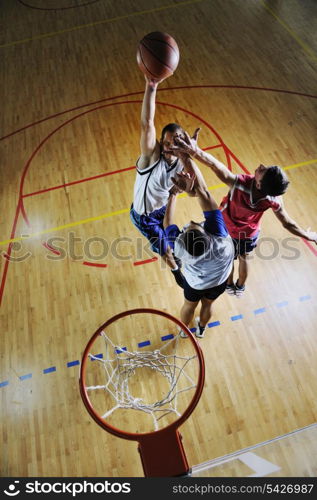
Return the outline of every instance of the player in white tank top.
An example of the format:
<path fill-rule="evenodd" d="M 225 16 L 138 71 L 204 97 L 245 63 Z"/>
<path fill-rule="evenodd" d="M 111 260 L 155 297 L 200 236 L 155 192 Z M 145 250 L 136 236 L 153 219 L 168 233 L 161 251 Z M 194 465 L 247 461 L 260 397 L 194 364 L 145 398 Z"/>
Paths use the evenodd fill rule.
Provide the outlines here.
<path fill-rule="evenodd" d="M 163 259 L 171 269 L 178 284 L 182 286 L 183 276 L 174 258 L 173 253 L 166 240 L 163 224 L 165 209 L 170 190 L 173 185 L 172 177 L 184 169 L 188 174 L 192 173 L 190 165 L 185 167 L 182 160 L 171 154 L 169 147 L 174 144 L 174 137 L 182 137 L 184 132 L 180 125 L 172 123 L 163 128 L 160 141 L 157 140 L 154 121 L 156 104 L 156 94 L 159 81 L 145 77 L 146 83 L 141 112 L 141 133 L 140 144 L 141 154 L 137 162 L 136 173 L 136 179 L 134 189 L 134 199 L 130 214 L 132 222 L 147 239 L 151 241 L 153 251 L 160 254 Z"/>

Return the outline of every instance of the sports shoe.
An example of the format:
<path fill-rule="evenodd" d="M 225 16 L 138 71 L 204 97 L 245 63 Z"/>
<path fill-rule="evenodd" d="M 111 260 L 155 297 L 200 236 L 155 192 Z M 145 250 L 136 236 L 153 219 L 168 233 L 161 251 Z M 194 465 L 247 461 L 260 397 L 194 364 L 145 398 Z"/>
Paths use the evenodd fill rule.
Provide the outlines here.
<path fill-rule="evenodd" d="M 235 295 L 236 289 L 235 284 L 227 284 L 225 290 L 229 295 Z"/>
<path fill-rule="evenodd" d="M 237 298 L 242 298 L 240 297 L 244 294 L 245 290 L 245 285 L 239 286 L 237 283 L 238 283 L 238 279 L 236 283 L 235 286 L 235 294 Z"/>
<path fill-rule="evenodd" d="M 179 327 L 178 326 L 178 331 L 180 335 L 180 337 L 184 338 L 188 338 L 188 335 Z"/>
<path fill-rule="evenodd" d="M 194 321 L 196 329 L 195 336 L 198 338 L 203 338 L 205 334 L 205 329 L 201 334 L 201 330 L 199 324 L 199 317 L 195 317 Z"/>

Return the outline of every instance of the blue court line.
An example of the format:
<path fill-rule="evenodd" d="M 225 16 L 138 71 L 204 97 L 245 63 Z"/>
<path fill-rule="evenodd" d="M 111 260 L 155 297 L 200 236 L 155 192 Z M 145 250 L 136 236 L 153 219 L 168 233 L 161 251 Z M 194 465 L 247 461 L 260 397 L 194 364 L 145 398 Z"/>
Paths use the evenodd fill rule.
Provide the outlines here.
<path fill-rule="evenodd" d="M 232 321 L 235 321 L 243 318 L 243 315 L 241 314 L 233 316 L 231 318 Z"/>
<path fill-rule="evenodd" d="M 123 353 L 121 352 L 127 351 L 127 348 L 126 347 L 122 347 L 117 349 L 114 351 L 118 354 Z"/>
<path fill-rule="evenodd" d="M 276 303 L 277 308 L 281 308 L 289 305 L 289 301 L 283 301 Z M 51 373 L 56 371 L 56 366 L 51 367 L 43 370 L 43 374 Z M 255 315 L 260 314 L 266 312 L 266 308 L 262 307 L 257 309 L 253 311 Z M 311 295 L 305 295 L 298 298 L 299 301 L 302 302 L 307 301 L 311 299 Z M 71 367 L 73 366 L 80 365 L 80 360 L 76 360 L 67 363 L 67 367 Z M 169 335 L 162 336 L 161 339 L 163 341 L 169 340 L 174 338 L 174 334 L 167 334 Z M 18 377 L 22 381 L 33 377 L 32 373 L 31 373 Z M 215 321 L 208 324 L 208 327 L 210 328 L 221 325 L 220 321 Z M 243 314 L 239 314 L 231 317 L 231 321 L 235 321 L 243 318 Z M 150 345 L 150 341 L 145 341 L 138 344 L 138 347 L 143 347 L 147 345 Z M 127 347 L 124 347 L 116 349 L 116 353 L 122 353 L 123 351 L 127 351 Z M 0 388 L 9 385 L 9 381 L 7 380 L 0 383 Z M 103 358 L 103 353 L 95 355 L 95 358 Z M 194 333 L 196 331 L 196 327 L 189 330 Z"/>
<path fill-rule="evenodd" d="M 92 360 L 90 361 L 94 361 L 96 360 L 94 358 L 98 358 L 101 359 L 103 358 L 103 354 L 101 353 L 99 354 L 97 354 L 93 356 L 95 357 L 93 358 L 89 358 Z"/>
<path fill-rule="evenodd" d="M 161 339 L 163 341 L 164 341 L 174 338 L 174 335 L 173 334 L 169 334 L 169 335 L 162 336 Z"/>
<path fill-rule="evenodd" d="M 280 302 L 276 304 L 278 308 L 284 307 L 288 305 L 288 301 L 282 301 L 284 302 Z"/>
<path fill-rule="evenodd" d="M 149 340 L 145 341 L 140 343 L 138 343 L 138 347 L 144 347 L 151 344 Z"/>
<path fill-rule="evenodd" d="M 67 367 L 70 367 L 75 366 L 80 364 L 79 360 L 74 360 L 76 361 L 69 362 L 67 363 Z"/>
<path fill-rule="evenodd" d="M 256 315 L 266 312 L 266 308 L 264 307 L 254 310 L 254 314 Z"/>
<path fill-rule="evenodd" d="M 307 296 L 303 296 L 299 298 L 299 301 L 303 302 L 304 301 L 310 300 L 311 298 L 311 296 L 309 295 L 305 295 Z"/>
<path fill-rule="evenodd" d="M 220 321 L 213 321 L 215 322 L 208 323 L 208 327 L 211 328 L 217 326 L 219 326 L 221 324 Z"/>
<path fill-rule="evenodd" d="M 56 371 L 56 367 L 55 366 L 51 366 L 53 367 L 50 367 L 46 369 L 43 370 L 44 375 L 45 374 L 49 373 L 54 372 Z"/>

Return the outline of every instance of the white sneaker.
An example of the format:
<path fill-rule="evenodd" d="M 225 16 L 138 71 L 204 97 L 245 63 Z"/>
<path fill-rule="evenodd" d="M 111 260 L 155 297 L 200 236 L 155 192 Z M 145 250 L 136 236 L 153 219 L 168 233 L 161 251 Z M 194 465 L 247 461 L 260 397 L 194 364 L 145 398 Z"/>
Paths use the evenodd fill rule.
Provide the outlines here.
<path fill-rule="evenodd" d="M 184 338 L 188 338 L 188 335 L 179 327 L 178 326 L 178 331 L 180 335 L 180 337 Z"/>
<path fill-rule="evenodd" d="M 198 338 L 203 338 L 205 334 L 205 329 L 204 331 L 201 335 L 200 331 L 199 322 L 199 317 L 195 317 L 194 321 L 195 323 L 196 329 L 195 336 Z"/>

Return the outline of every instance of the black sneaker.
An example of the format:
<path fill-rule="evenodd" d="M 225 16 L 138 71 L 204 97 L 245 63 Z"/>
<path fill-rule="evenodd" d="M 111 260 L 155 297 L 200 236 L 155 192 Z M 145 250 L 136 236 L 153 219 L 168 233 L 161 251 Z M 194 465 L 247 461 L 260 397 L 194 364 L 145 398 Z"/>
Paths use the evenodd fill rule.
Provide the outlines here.
<path fill-rule="evenodd" d="M 199 317 L 195 317 L 194 323 L 195 321 L 196 330 L 195 334 L 197 338 L 203 338 L 205 334 L 205 328 L 200 327 L 199 321 Z"/>
<path fill-rule="evenodd" d="M 184 277 L 180 269 L 174 270 L 171 269 L 171 271 L 174 277 L 177 284 L 183 289 L 184 287 Z"/>
<path fill-rule="evenodd" d="M 242 298 L 240 297 L 244 294 L 245 290 L 245 285 L 239 286 L 237 283 L 238 283 L 238 279 L 236 283 L 235 286 L 235 294 L 237 298 Z"/>
<path fill-rule="evenodd" d="M 231 295 L 235 295 L 236 289 L 236 288 L 235 284 L 227 284 L 225 290 L 227 294 Z"/>

